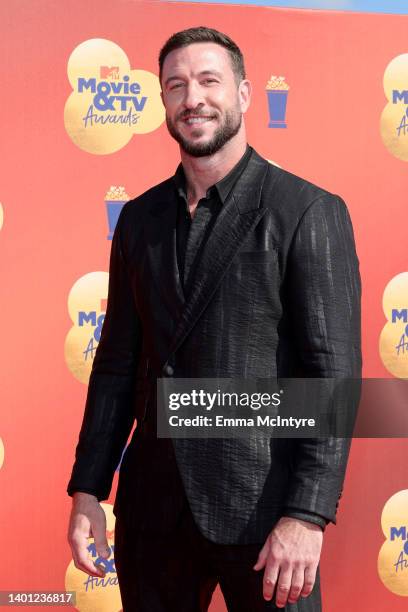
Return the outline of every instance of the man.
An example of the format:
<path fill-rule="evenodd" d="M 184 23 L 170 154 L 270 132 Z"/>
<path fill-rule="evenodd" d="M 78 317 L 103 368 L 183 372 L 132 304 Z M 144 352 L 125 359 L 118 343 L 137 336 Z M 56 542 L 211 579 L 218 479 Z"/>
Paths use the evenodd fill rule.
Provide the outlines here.
<path fill-rule="evenodd" d="M 168 40 L 159 56 L 160 76 L 168 130 L 180 145 L 181 163 L 175 175 L 124 206 L 113 237 L 107 312 L 91 375 L 85 413 L 68 492 L 74 497 L 68 538 L 77 567 L 97 577 L 103 574 L 87 557 L 87 539 L 92 533 L 99 556 L 107 557 L 104 514 L 98 502 L 108 497 L 114 472 L 136 416 L 138 425 L 122 462 L 116 503 L 115 559 L 125 612 L 207 611 L 214 587 L 219 583 L 230 612 L 254 612 L 278 608 L 314 612 L 321 609 L 318 570 L 324 526 L 335 519 L 350 445 L 345 439 L 270 439 L 267 445 L 248 440 L 176 440 L 156 439 L 156 378 L 360 377 L 361 366 L 360 343 L 360 283 L 351 224 L 343 200 L 266 162 L 247 144 L 244 117 L 252 95 L 240 50 L 228 36 L 203 26 L 177 33 Z"/>

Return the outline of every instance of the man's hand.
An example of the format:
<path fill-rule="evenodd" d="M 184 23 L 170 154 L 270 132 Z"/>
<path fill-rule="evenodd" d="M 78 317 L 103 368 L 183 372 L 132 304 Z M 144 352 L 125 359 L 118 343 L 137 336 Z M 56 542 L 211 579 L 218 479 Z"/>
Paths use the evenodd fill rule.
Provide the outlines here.
<path fill-rule="evenodd" d="M 288 603 L 295 603 L 300 597 L 307 597 L 313 589 L 322 546 L 323 536 L 322 529 L 317 525 L 298 519 L 286 517 L 282 517 L 275 526 L 269 535 L 259 554 L 257 562 L 253 569 L 258 571 L 265 567 L 263 582 L 263 595 L 265 600 L 271 600 L 276 586 L 276 603 L 277 607 L 283 607 Z"/>
<path fill-rule="evenodd" d="M 97 555 L 106 559 L 110 557 L 110 551 L 106 537 L 106 517 L 104 511 L 95 496 L 86 493 L 78 492 L 73 495 L 73 502 L 68 531 L 68 541 L 71 547 L 74 563 L 77 568 L 92 576 L 99 577 L 103 577 L 105 573 L 102 568 L 97 567 L 88 557 L 88 552 L 87 548 L 89 544 L 88 539 L 94 537 L 95 544 Z"/>

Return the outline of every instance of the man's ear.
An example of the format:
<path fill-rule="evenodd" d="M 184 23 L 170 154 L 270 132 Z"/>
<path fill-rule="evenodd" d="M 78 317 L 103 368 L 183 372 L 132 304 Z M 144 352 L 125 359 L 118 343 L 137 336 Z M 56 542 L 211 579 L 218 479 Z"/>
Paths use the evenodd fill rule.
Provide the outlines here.
<path fill-rule="evenodd" d="M 247 78 L 240 83 L 238 91 L 241 109 L 242 113 L 246 112 L 250 105 L 252 92 L 252 87 L 251 83 Z"/>

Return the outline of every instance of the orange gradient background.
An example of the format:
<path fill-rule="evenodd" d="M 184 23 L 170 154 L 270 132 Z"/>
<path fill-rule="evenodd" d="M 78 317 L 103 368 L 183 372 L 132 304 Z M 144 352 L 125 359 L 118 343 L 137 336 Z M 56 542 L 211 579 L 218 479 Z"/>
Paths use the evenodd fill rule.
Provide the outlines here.
<path fill-rule="evenodd" d="M 68 293 L 77 279 L 90 272 L 108 270 L 109 246 L 104 196 L 110 185 L 124 185 L 131 198 L 173 173 L 179 161 L 177 145 L 168 137 L 165 124 L 149 134 L 135 135 L 125 147 L 111 155 L 94 155 L 77 148 L 64 130 L 63 109 L 71 90 L 67 75 L 67 59 L 78 44 L 92 38 L 105 38 L 118 44 L 128 56 L 131 66 L 158 74 L 157 57 L 160 46 L 176 30 L 204 24 L 226 32 L 239 44 L 245 56 L 247 72 L 253 84 L 253 102 L 246 118 L 250 144 L 264 157 L 344 198 L 352 216 L 363 281 L 363 330 L 364 376 L 389 377 L 378 353 L 378 338 L 386 321 L 382 309 L 383 290 L 393 276 L 407 270 L 407 219 L 408 165 L 387 152 L 380 137 L 379 120 L 386 101 L 382 84 L 385 67 L 395 56 L 407 52 L 408 16 L 378 15 L 252 7 L 129 1 L 29 0 L 0 4 L 0 25 L 2 42 L 0 199 L 5 216 L 0 234 L 1 270 L 1 436 L 4 446 L 4 463 L 0 470 L 1 590 L 64 590 L 64 575 L 71 558 L 65 535 L 71 503 L 65 492 L 84 407 L 86 386 L 74 378 L 64 360 L 64 340 L 72 324 L 67 309 Z M 355 440 L 336 526 L 327 527 L 322 560 L 323 606 L 327 612 L 406 611 L 407 599 L 388 592 L 377 575 L 377 556 L 384 539 L 381 527 L 381 512 L 389 496 L 407 487 L 406 440 Z M 265 86 L 271 74 L 284 75 L 290 87 L 287 110 L 288 129 L 269 129 Z M 224 612 L 225 606 L 218 590 L 210 612 Z M 116 481 L 109 501 L 113 503 Z"/>

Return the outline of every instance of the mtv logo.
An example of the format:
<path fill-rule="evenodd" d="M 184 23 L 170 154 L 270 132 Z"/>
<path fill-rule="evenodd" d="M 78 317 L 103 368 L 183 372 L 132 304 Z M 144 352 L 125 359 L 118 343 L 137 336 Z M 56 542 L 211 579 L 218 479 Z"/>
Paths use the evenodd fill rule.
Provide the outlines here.
<path fill-rule="evenodd" d="M 118 80 L 119 78 L 119 67 L 117 66 L 111 66 L 113 67 L 105 66 L 100 66 L 100 78 L 103 79 L 109 79 Z"/>

